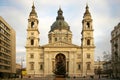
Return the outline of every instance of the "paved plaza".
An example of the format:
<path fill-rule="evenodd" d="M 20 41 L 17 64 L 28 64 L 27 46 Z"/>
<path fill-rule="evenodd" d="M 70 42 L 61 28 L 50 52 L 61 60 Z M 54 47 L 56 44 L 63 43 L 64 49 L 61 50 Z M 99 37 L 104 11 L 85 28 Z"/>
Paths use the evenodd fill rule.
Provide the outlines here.
<path fill-rule="evenodd" d="M 120 79 L 110 79 L 104 78 L 98 79 L 86 78 L 57 78 L 57 79 L 50 77 L 45 77 L 43 78 L 26 78 L 20 79 L 22 78 L 18 78 L 14 79 L 16 78 L 12 79 L 0 79 L 1 80 L 120 80 Z"/>

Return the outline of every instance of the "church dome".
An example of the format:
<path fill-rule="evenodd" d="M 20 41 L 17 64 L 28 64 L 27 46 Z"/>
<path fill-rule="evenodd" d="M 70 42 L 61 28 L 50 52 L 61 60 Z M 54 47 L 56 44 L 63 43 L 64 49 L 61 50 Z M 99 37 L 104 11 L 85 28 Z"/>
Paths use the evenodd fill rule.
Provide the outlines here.
<path fill-rule="evenodd" d="M 58 11 L 58 16 L 56 17 L 56 21 L 52 24 L 51 29 L 51 31 L 59 29 L 58 30 L 66 29 L 64 30 L 70 30 L 70 28 L 68 24 L 64 19 L 63 14 L 62 16 L 63 13 L 61 9 L 61 7 Z"/>
<path fill-rule="evenodd" d="M 69 26 L 66 21 L 60 20 L 55 21 L 52 25 L 51 28 L 52 31 L 56 29 L 62 30 L 63 29 L 69 30 Z"/>

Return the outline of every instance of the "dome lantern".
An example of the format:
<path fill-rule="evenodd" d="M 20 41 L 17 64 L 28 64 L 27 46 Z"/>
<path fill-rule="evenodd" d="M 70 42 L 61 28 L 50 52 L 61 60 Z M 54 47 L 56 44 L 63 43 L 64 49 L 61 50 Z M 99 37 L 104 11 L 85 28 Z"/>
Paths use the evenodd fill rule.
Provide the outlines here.
<path fill-rule="evenodd" d="M 63 14 L 63 12 L 60 7 L 58 11 L 58 15 L 56 19 L 57 20 L 64 20 L 64 18 L 62 14 Z"/>

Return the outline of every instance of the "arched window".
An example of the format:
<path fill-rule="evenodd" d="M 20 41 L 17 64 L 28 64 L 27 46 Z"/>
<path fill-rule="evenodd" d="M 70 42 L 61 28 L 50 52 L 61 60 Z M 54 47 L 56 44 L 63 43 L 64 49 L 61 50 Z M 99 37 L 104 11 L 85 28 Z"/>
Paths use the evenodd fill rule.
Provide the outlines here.
<path fill-rule="evenodd" d="M 34 40 L 32 38 L 31 43 L 31 45 L 34 45 Z"/>
<path fill-rule="evenodd" d="M 87 43 L 87 45 L 90 45 L 90 40 L 88 38 Z"/>
<path fill-rule="evenodd" d="M 55 41 L 57 41 L 57 38 L 55 38 Z"/>
<path fill-rule="evenodd" d="M 40 62 L 39 65 L 39 69 L 42 70 L 44 69 L 43 64 L 43 62 Z"/>
<path fill-rule="evenodd" d="M 31 22 L 31 28 L 35 27 L 34 26 L 34 22 Z"/>
<path fill-rule="evenodd" d="M 33 70 L 34 70 L 34 62 L 30 62 L 30 69 Z"/>
<path fill-rule="evenodd" d="M 79 63 L 78 65 L 78 70 L 80 70 L 81 69 L 81 65 Z"/>
<path fill-rule="evenodd" d="M 40 70 L 42 70 L 43 69 L 43 65 L 41 63 L 40 65 Z"/>
<path fill-rule="evenodd" d="M 87 65 L 87 70 L 90 70 L 90 62 L 88 62 Z"/>
<path fill-rule="evenodd" d="M 90 24 L 91 23 L 87 22 L 87 28 L 90 28 Z"/>

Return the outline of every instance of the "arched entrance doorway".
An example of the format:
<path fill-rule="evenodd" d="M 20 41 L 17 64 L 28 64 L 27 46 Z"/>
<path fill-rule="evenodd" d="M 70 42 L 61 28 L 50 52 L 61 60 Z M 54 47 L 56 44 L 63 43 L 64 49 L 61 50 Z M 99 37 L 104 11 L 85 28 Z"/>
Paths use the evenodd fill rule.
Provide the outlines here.
<path fill-rule="evenodd" d="M 64 54 L 60 53 L 56 55 L 55 60 L 55 74 L 58 75 L 65 75 L 66 73 L 66 58 Z"/>

